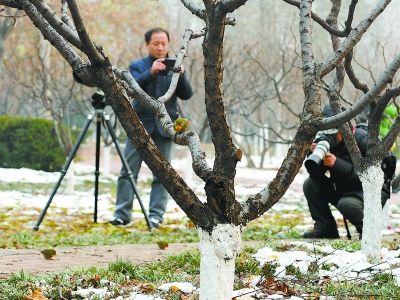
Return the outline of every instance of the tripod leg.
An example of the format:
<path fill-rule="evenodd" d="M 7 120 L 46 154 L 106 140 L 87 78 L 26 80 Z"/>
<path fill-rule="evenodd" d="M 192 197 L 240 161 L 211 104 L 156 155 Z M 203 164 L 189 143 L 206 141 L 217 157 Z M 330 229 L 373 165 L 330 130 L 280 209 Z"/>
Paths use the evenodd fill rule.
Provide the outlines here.
<path fill-rule="evenodd" d="M 108 115 L 106 116 L 105 117 L 105 121 L 110 134 L 115 145 L 120 158 L 124 168 L 129 176 L 129 180 L 132 186 L 133 191 L 136 196 L 139 203 L 149 229 L 151 230 L 153 228 L 146 210 L 137 191 L 132 172 L 131 171 L 125 157 L 124 156 L 121 150 L 114 131 L 110 123 Z"/>
<path fill-rule="evenodd" d="M 102 123 L 103 115 L 102 113 L 97 113 L 96 116 L 96 146 L 95 167 L 95 185 L 94 196 L 95 200 L 94 205 L 94 223 L 97 223 L 97 219 L 98 201 L 98 195 L 99 177 L 100 171 L 99 173 L 100 152 L 100 147 L 101 127 Z"/>
<path fill-rule="evenodd" d="M 33 230 L 37 231 L 52 201 L 52 200 L 56 193 L 69 167 L 87 131 L 92 120 L 94 114 L 92 113 L 88 115 L 86 124 L 78 137 L 78 140 L 71 151 L 68 158 L 61 171 L 60 177 L 59 178 L 55 186 L 54 187 L 50 197 L 47 203 L 41 213 Z"/>

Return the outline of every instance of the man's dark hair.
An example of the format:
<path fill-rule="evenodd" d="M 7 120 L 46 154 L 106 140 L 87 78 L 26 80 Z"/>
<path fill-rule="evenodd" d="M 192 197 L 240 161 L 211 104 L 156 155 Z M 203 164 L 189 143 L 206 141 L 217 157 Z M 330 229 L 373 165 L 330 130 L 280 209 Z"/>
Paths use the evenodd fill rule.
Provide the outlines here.
<path fill-rule="evenodd" d="M 168 31 L 160 27 L 156 27 L 158 28 L 154 28 L 147 31 L 144 35 L 145 40 L 146 44 L 150 44 L 149 43 L 151 39 L 151 36 L 155 33 L 165 33 L 167 36 L 169 42 L 170 39 Z"/>

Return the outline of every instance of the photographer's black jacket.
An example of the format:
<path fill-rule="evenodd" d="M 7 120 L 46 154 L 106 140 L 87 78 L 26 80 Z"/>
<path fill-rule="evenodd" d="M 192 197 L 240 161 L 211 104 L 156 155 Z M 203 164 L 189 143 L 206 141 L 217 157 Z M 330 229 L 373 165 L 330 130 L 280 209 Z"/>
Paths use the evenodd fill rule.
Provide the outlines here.
<path fill-rule="evenodd" d="M 342 196 L 355 196 L 362 200 L 363 198 L 363 191 L 361 182 L 355 172 L 353 163 L 343 140 L 340 144 L 330 149 L 330 152 L 336 156 L 336 161 L 333 167 L 331 168 L 326 167 L 323 163 L 314 171 L 310 173 L 310 177 L 318 181 L 325 182 L 328 178 L 326 174 L 329 169 L 330 176 L 329 179 L 334 185 L 336 191 L 342 194 Z M 367 131 L 362 128 L 357 128 L 354 133 L 354 137 L 362 154 L 365 155 L 367 148 Z"/>
<path fill-rule="evenodd" d="M 129 66 L 129 70 L 131 74 L 143 90 L 151 96 L 157 98 L 164 95 L 167 91 L 170 85 L 172 77 L 172 71 L 167 71 L 153 76 L 150 72 L 151 67 L 155 59 L 154 57 L 148 56 L 147 57 L 134 61 Z M 164 104 L 173 122 L 178 117 L 177 98 L 178 97 L 183 100 L 189 99 L 193 94 L 192 89 L 186 74 L 183 74 L 179 79 L 176 90 L 172 97 Z M 164 132 L 154 114 L 143 106 L 136 98 L 132 104 L 139 118 L 150 135 L 156 130 L 163 137 L 168 137 L 168 135 Z"/>

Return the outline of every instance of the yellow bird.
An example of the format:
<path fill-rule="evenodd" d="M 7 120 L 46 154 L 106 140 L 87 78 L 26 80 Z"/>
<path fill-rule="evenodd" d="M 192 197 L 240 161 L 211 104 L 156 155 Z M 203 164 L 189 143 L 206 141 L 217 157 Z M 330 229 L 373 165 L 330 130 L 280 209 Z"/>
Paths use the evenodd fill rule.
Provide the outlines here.
<path fill-rule="evenodd" d="M 179 118 L 174 121 L 174 129 L 177 133 L 181 133 L 185 131 L 189 128 L 190 124 L 190 121 L 188 119 L 184 118 Z"/>

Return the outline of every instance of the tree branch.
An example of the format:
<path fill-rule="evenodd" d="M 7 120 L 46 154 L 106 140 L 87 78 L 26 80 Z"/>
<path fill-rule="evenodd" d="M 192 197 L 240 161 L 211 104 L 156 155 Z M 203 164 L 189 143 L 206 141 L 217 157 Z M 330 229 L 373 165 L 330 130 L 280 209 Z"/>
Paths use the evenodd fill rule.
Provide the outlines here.
<path fill-rule="evenodd" d="M 382 119 L 383 113 L 390 100 L 400 95 L 400 87 L 398 86 L 394 88 L 388 88 L 385 92 L 376 102 L 376 104 L 370 114 L 368 124 L 368 131 L 369 139 L 372 144 L 376 144 L 379 139 L 379 127 Z M 384 143 L 386 148 L 390 145 L 386 139 Z"/>
<path fill-rule="evenodd" d="M 191 131 L 184 132 L 180 134 L 176 134 L 175 130 L 174 130 L 172 121 L 165 108 L 164 104 L 154 99 L 145 93 L 137 83 L 128 71 L 121 71 L 114 67 L 113 70 L 117 77 L 125 81 L 129 87 L 127 91 L 129 96 L 138 100 L 144 106 L 152 111 L 157 117 L 164 131 L 173 139 L 175 143 L 188 146 L 192 157 L 192 164 L 194 172 L 203 180 L 205 181 L 210 177 L 212 170 L 207 164 L 204 153 L 201 148 L 201 143 L 198 135 Z"/>
<path fill-rule="evenodd" d="M 68 26 L 73 30 L 76 31 L 75 27 L 72 20 L 71 19 L 68 14 L 68 7 L 67 0 L 62 0 L 61 3 L 61 16 L 62 14 L 61 20 Z"/>
<path fill-rule="evenodd" d="M 215 146 L 215 153 L 214 170 L 219 174 L 223 174 L 229 178 L 234 177 L 237 160 L 236 155 L 237 150 L 232 141 L 230 134 L 230 129 L 227 123 L 223 98 L 223 44 L 225 20 L 224 16 L 218 13 L 214 13 L 209 16 L 207 31 L 203 43 L 204 65 L 205 87 L 205 95 L 206 109 L 212 135 L 212 139 Z"/>
<path fill-rule="evenodd" d="M 223 11 L 226 15 L 226 13 L 230 13 L 234 11 L 241 6 L 245 4 L 248 0 L 221 0 L 221 2 L 220 2 L 223 8 Z"/>
<path fill-rule="evenodd" d="M 181 0 L 181 2 L 191 13 L 195 15 L 201 19 L 205 20 L 205 16 L 206 12 L 205 11 L 205 7 L 199 4 L 196 5 L 196 4 L 189 0 Z"/>
<path fill-rule="evenodd" d="M 302 57 L 303 72 L 305 80 L 308 78 L 314 78 L 315 64 L 312 43 L 312 28 L 311 30 L 312 25 L 310 16 L 312 7 L 312 0 L 302 0 L 300 8 L 300 20 L 299 27 L 301 47 Z"/>
<path fill-rule="evenodd" d="M 105 60 L 104 54 L 103 56 L 91 40 L 85 27 L 82 19 L 80 15 L 79 9 L 75 1 L 76 0 L 67 0 L 68 6 L 70 10 L 71 14 L 73 20 L 80 39 L 84 48 L 84 51 L 88 57 L 91 62 L 93 66 L 99 66 L 103 64 Z"/>
<path fill-rule="evenodd" d="M 319 128 L 321 130 L 339 126 L 341 124 L 353 118 L 358 114 L 362 112 L 371 102 L 375 100 L 377 96 L 381 93 L 390 82 L 392 82 L 394 76 L 400 67 L 400 54 L 395 57 L 386 70 L 383 74 L 378 82 L 351 107 L 345 111 L 338 114 L 332 117 L 324 118 L 321 122 Z"/>
<path fill-rule="evenodd" d="M 186 29 L 183 38 L 183 44 L 178 52 L 176 56 L 176 61 L 173 69 L 174 73 L 171 80 L 171 83 L 166 93 L 162 96 L 157 99 L 162 103 L 164 103 L 170 99 L 173 95 L 176 89 L 179 79 L 181 75 L 180 71 L 180 67 L 185 56 L 188 48 L 189 41 L 191 40 L 191 36 L 193 32 L 192 30 L 188 29 Z"/>
<path fill-rule="evenodd" d="M 22 3 L 19 2 L 21 1 L 9 0 L 0 0 L 0 4 L 11 8 L 15 8 L 21 10 L 23 9 L 23 7 Z"/>
<path fill-rule="evenodd" d="M 357 27 L 352 30 L 348 36 L 342 43 L 340 47 L 333 53 L 329 56 L 326 62 L 322 65 L 321 70 L 321 78 L 326 75 L 336 67 L 340 62 L 353 48 L 361 39 L 364 34 L 370 26 L 375 20 L 384 10 L 391 0 L 382 0 L 370 13 Z"/>
<path fill-rule="evenodd" d="M 329 33 L 339 37 L 343 37 L 347 36 L 347 35 L 346 31 L 342 31 L 337 29 L 337 28 L 331 26 L 324 21 L 326 20 L 324 20 L 313 12 L 311 12 L 311 18 L 316 22 L 322 27 L 329 32 Z M 285 2 L 294 6 L 295 6 L 300 9 L 300 1 L 292 0 L 282 0 Z"/>
<path fill-rule="evenodd" d="M 69 27 L 60 19 L 56 15 L 54 11 L 48 6 L 46 2 L 39 0 L 32 0 L 31 2 L 37 9 L 42 15 L 45 20 L 62 36 L 69 42 L 74 46 L 82 51 L 83 51 L 83 47 L 81 42 L 77 33 Z"/>
<path fill-rule="evenodd" d="M 358 0 L 352 0 L 349 6 L 348 16 L 346 21 L 345 22 L 345 29 L 346 35 L 351 31 L 351 27 L 354 17 L 355 9 L 358 2 Z"/>
<path fill-rule="evenodd" d="M 355 88 L 360 90 L 364 92 L 365 93 L 367 93 L 369 89 L 367 85 L 367 84 L 361 82 L 356 76 L 353 69 L 351 64 L 353 57 L 353 51 L 350 51 L 345 58 L 345 62 L 344 64 L 346 72 L 350 80 Z"/>
<path fill-rule="evenodd" d="M 81 59 L 81 58 L 65 39 L 56 31 L 51 27 L 47 21 L 43 19 L 42 15 L 38 12 L 36 8 L 33 4 L 26 0 L 22 0 L 21 3 L 23 9 L 36 27 L 40 30 L 45 39 L 47 39 L 59 52 L 73 69 L 78 69 L 86 65 L 85 61 Z"/>

